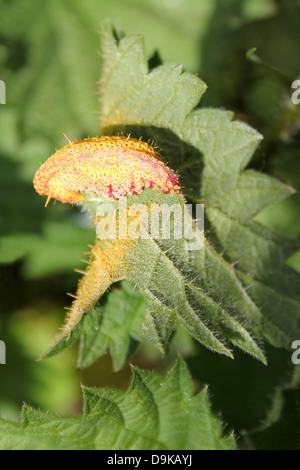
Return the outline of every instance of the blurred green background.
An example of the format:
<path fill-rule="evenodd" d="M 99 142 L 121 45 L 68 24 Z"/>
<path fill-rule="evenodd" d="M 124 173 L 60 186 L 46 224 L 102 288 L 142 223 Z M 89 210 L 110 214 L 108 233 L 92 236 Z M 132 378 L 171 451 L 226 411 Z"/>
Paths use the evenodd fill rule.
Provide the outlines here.
<path fill-rule="evenodd" d="M 300 2 L 295 0 L 85 0 L 0 0 L 0 79 L 6 82 L 6 104 L 0 106 L 0 338 L 6 343 L 7 365 L 0 365 L 0 416 L 17 420 L 23 402 L 62 414 L 81 414 L 81 383 L 91 386 L 113 386 L 126 389 L 132 375 L 129 363 L 118 372 L 114 372 L 109 352 L 86 370 L 76 370 L 77 345 L 53 358 L 38 362 L 37 358 L 48 347 L 64 317 L 64 309 L 71 301 L 66 292 L 75 292 L 78 276 L 73 269 L 82 267 L 83 254 L 95 236 L 85 216 L 75 207 L 58 203 L 44 207 L 45 200 L 36 194 L 32 185 L 33 176 L 39 165 L 57 149 L 66 144 L 65 134 L 71 141 L 99 134 L 99 107 L 98 84 L 101 68 L 99 33 L 101 21 L 109 17 L 118 33 L 140 32 L 144 35 L 148 56 L 153 64 L 162 61 L 181 63 L 185 70 L 195 73 L 208 84 L 208 89 L 201 104 L 233 110 L 237 118 L 246 121 L 264 135 L 265 139 L 252 160 L 251 167 L 270 174 L 300 190 L 300 156 L 299 143 L 300 107 L 291 104 L 292 82 L 300 76 Z M 290 377 L 291 365 L 289 352 L 267 347 L 268 368 L 237 351 L 235 361 L 216 355 L 196 344 L 179 331 L 169 357 L 164 359 L 147 344 L 142 344 L 130 362 L 145 368 L 165 371 L 173 361 L 177 350 L 186 358 L 197 388 L 205 383 L 209 384 L 212 403 L 215 410 L 220 413 L 229 427 L 239 431 L 257 426 L 265 416 L 275 389 Z M 262 213 L 257 219 L 293 239 L 300 236 L 300 203 L 299 192 L 291 197 Z M 300 254 L 296 253 L 288 262 L 300 272 Z M 245 53 L 254 46 L 259 59 L 248 60 Z"/>

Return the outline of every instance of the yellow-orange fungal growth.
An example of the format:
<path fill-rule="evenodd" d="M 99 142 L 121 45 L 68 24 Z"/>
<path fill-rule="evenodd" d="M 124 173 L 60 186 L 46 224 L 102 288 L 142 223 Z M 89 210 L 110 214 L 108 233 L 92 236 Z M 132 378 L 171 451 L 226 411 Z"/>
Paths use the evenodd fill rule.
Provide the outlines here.
<path fill-rule="evenodd" d="M 97 239 L 91 251 L 89 264 L 85 272 L 78 270 L 74 270 L 84 275 L 79 282 L 75 298 L 69 311 L 64 325 L 58 335 L 57 340 L 70 334 L 72 330 L 86 312 L 91 310 L 95 305 L 98 300 L 113 282 L 124 279 L 125 275 L 125 253 L 133 246 L 134 240 L 111 240 L 105 241 Z"/>
<path fill-rule="evenodd" d="M 145 188 L 159 189 L 165 193 L 181 193 L 181 187 L 177 175 L 167 166 L 163 162 L 159 153 L 150 145 L 142 141 L 131 138 L 111 136 L 101 136 L 71 143 L 54 153 L 40 168 L 34 176 L 34 187 L 39 194 L 65 202 L 76 203 L 83 200 L 83 193 L 98 194 L 110 199 L 121 200 L 125 198 L 127 194 L 131 195 L 138 194 Z"/>

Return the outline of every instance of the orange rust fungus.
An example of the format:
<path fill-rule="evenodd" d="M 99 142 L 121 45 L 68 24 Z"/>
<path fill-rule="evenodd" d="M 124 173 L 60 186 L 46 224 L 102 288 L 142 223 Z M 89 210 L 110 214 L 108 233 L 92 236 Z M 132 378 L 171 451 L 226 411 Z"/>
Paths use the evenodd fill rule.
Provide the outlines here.
<path fill-rule="evenodd" d="M 98 194 L 112 200 L 122 200 L 128 195 L 138 194 L 145 188 L 159 189 L 164 193 L 181 193 L 181 187 L 177 176 L 168 166 L 164 164 L 159 153 L 150 145 L 142 141 L 131 138 L 112 136 L 101 136 L 70 143 L 53 154 L 40 168 L 36 173 L 34 179 L 34 186 L 38 194 L 48 196 L 47 202 L 52 198 L 65 202 L 74 203 L 81 202 L 84 198 L 83 193 Z"/>
<path fill-rule="evenodd" d="M 78 284 L 76 295 L 72 295 L 75 299 L 68 313 L 64 324 L 59 334 L 58 339 L 62 337 L 70 335 L 72 330 L 86 312 L 90 311 L 94 307 L 98 300 L 110 286 L 112 283 L 125 278 L 125 272 L 126 268 L 125 255 L 134 243 L 134 241 L 128 239 L 118 240 L 102 240 L 96 239 L 95 245 L 92 247 L 89 264 L 85 273 L 79 270 L 75 270 L 83 275 Z"/>

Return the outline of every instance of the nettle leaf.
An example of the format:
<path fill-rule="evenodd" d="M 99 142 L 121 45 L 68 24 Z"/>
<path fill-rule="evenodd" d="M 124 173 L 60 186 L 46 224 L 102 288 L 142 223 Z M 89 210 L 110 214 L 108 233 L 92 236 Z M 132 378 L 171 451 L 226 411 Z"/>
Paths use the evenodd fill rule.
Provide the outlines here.
<path fill-rule="evenodd" d="M 153 140 L 160 150 L 169 166 L 178 172 L 187 202 L 203 203 L 205 208 L 206 232 L 205 249 L 196 254 L 203 259 L 202 264 L 198 260 L 190 268 L 190 279 L 194 278 L 194 269 L 202 281 L 201 288 L 209 299 L 219 303 L 220 324 L 225 317 L 222 312 L 226 312 L 234 322 L 241 325 L 257 337 L 263 336 L 274 345 L 288 347 L 300 333 L 300 308 L 297 298 L 299 294 L 299 276 L 285 264 L 285 260 L 295 249 L 294 243 L 279 236 L 254 220 L 255 216 L 266 207 L 292 194 L 295 190 L 270 177 L 246 168 L 262 136 L 245 123 L 233 120 L 232 112 L 213 109 L 195 109 L 206 87 L 202 81 L 188 73 L 183 73 L 181 67 L 166 64 L 149 71 L 145 54 L 143 39 L 140 35 L 128 35 L 117 43 L 111 32 L 110 23 L 104 23 L 102 34 L 102 44 L 104 61 L 101 82 L 102 127 L 103 133 L 110 134 L 130 132 L 133 137 Z M 198 319 L 201 315 L 209 322 L 214 315 L 211 307 L 200 303 L 195 309 Z"/>
<path fill-rule="evenodd" d="M 78 326 L 87 311 L 112 283 L 124 279 L 134 282 L 150 305 L 151 315 L 148 311 L 144 325 L 144 334 L 161 352 L 165 349 L 178 322 L 196 339 L 209 348 L 220 353 L 233 357 L 228 345 L 230 342 L 265 362 L 263 353 L 247 329 L 233 316 L 233 301 L 239 310 L 253 319 L 253 327 L 258 326 L 257 311 L 253 303 L 245 296 L 241 295 L 241 287 L 230 266 L 215 253 L 203 238 L 202 234 L 192 224 L 192 219 L 186 208 L 182 194 L 163 194 L 160 190 L 146 189 L 138 195 L 127 197 L 125 206 L 117 201 L 108 203 L 115 208 L 116 225 L 120 227 L 120 221 L 127 217 L 128 231 L 132 236 L 124 239 L 104 237 L 97 240 L 92 250 L 89 265 L 81 280 L 73 303 L 64 326 L 46 355 L 59 351 L 61 346 L 76 340 L 82 330 Z M 96 215 L 103 202 L 103 197 L 90 196 L 86 195 L 83 205 Z M 147 217 L 129 219 L 130 207 L 147 209 Z M 164 239 L 160 217 L 162 207 L 165 211 L 165 222 L 169 216 L 170 230 Z M 227 298 L 223 300 L 223 290 L 224 282 L 228 291 Z M 133 237 L 132 232 L 138 226 L 138 238 Z M 176 214 L 171 222 L 173 209 Z M 158 217 L 153 217 L 156 208 Z M 111 310 L 110 315 L 118 315 Z"/>
<path fill-rule="evenodd" d="M 109 450 L 157 450 L 162 449 L 179 450 L 233 450 L 235 446 L 233 435 L 222 436 L 221 421 L 211 413 L 207 387 L 194 397 L 192 382 L 184 362 L 180 359 L 164 380 L 152 373 L 133 368 L 133 378 L 129 390 L 125 393 L 117 390 L 84 388 L 84 416 L 76 418 L 64 418 L 37 411 L 25 405 L 22 411 L 21 424 L 15 424 L 0 419 L 0 446 L 2 450 L 19 449 L 26 450 L 30 449 Z"/>
<path fill-rule="evenodd" d="M 160 351 L 165 349 L 178 322 L 197 340 L 212 350 L 232 357 L 231 345 L 237 346 L 260 360 L 266 362 L 261 346 L 263 337 L 276 346 L 289 347 L 292 340 L 300 335 L 300 308 L 297 299 L 299 284 L 297 274 L 285 264 L 285 259 L 294 250 L 293 243 L 277 235 L 255 221 L 254 217 L 267 206 L 293 193 L 291 188 L 268 176 L 245 169 L 262 137 L 245 123 L 233 120 L 233 113 L 221 110 L 196 108 L 206 86 L 201 80 L 174 65 L 163 65 L 149 71 L 142 36 L 135 34 L 127 35 L 118 43 L 114 37 L 110 23 L 104 22 L 102 31 L 103 67 L 101 82 L 101 121 L 103 134 L 111 135 L 131 133 L 131 137 L 153 140 L 167 163 L 179 174 L 183 194 L 163 194 L 161 190 L 146 189 L 137 195 L 126 197 L 128 207 L 137 204 L 145 208 L 150 221 L 152 204 L 157 204 L 160 208 L 176 206 L 179 210 L 181 220 L 191 230 L 178 238 L 175 234 L 176 220 L 167 238 L 161 236 L 153 237 L 147 224 L 141 224 L 143 236 L 138 239 L 97 238 L 91 253 L 90 263 L 79 285 L 76 297 L 65 324 L 52 347 L 53 352 L 59 350 L 59 346 L 79 337 L 80 332 L 73 334 L 84 314 L 90 311 L 112 283 L 125 279 L 134 282 L 150 307 L 145 317 L 143 333 Z M 205 204 L 205 238 L 195 226 L 186 208 L 185 202 Z M 95 216 L 106 198 L 85 194 L 82 204 Z M 115 200 L 114 211 L 118 225 L 126 212 Z M 192 238 L 198 248 L 192 247 Z"/>

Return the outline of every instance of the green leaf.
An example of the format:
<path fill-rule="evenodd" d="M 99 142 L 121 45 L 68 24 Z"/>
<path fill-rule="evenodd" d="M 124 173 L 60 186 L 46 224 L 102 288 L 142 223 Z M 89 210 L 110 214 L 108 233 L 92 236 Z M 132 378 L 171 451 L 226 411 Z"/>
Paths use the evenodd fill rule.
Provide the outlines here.
<path fill-rule="evenodd" d="M 252 219 L 266 207 L 288 196 L 293 189 L 268 176 L 245 169 L 262 137 L 245 123 L 233 120 L 232 112 L 212 109 L 194 109 L 205 90 L 205 85 L 196 77 L 187 73 L 182 73 L 180 68 L 170 65 L 163 65 L 149 72 L 144 50 L 143 38 L 139 35 L 128 35 L 118 44 L 112 36 L 109 23 L 103 23 L 102 42 L 104 62 L 101 83 L 102 124 L 104 133 L 130 132 L 133 137 L 153 140 L 170 166 L 177 170 L 188 202 L 203 203 L 206 210 L 206 223 L 209 227 L 205 249 L 196 254 L 197 261 L 190 269 L 191 277 L 195 271 L 202 280 L 201 289 L 212 299 L 237 322 L 276 345 L 288 347 L 292 339 L 300 333 L 300 306 L 296 299 L 299 292 L 299 278 L 294 271 L 285 265 L 285 260 L 295 248 L 293 243 L 277 235 Z M 147 327 L 154 340 L 155 333 L 163 323 L 162 317 L 170 319 L 168 326 L 171 330 L 173 319 L 164 309 L 159 322 L 157 314 L 153 324 L 147 322 Z M 207 322 L 216 317 L 207 302 L 198 305 Z"/>
<path fill-rule="evenodd" d="M 287 197 L 294 192 L 293 188 L 283 184 L 277 180 L 266 175 L 252 170 L 244 170 L 239 176 L 235 186 L 232 190 L 226 193 L 225 197 L 220 200 L 220 204 L 223 210 L 232 217 L 242 222 L 246 222 L 258 214 L 267 207 Z M 240 201 L 240 204 L 236 204 L 236 201 Z"/>
<path fill-rule="evenodd" d="M 203 239 L 199 232 L 193 231 L 194 239 L 183 238 L 176 240 L 173 233 L 170 234 L 171 238 L 166 240 L 162 238 L 157 241 L 150 236 L 139 242 L 129 254 L 130 264 L 127 274 L 128 278 L 137 284 L 141 292 L 149 302 L 153 312 L 153 327 L 155 326 L 161 349 L 167 344 L 174 328 L 176 319 L 196 339 L 211 349 L 227 355 L 231 357 L 231 353 L 226 344 L 229 341 L 264 361 L 264 357 L 262 352 L 246 329 L 234 317 L 232 313 L 234 308 L 256 315 L 256 311 L 251 302 L 241 296 L 241 288 L 231 269 L 212 249 Z M 156 191 L 146 189 L 137 200 L 147 205 L 159 201 L 160 206 L 181 207 L 184 227 L 191 223 L 190 217 L 185 211 L 184 203 L 180 195 L 162 195 L 157 200 Z M 222 287 L 225 283 L 230 291 L 230 299 L 225 300 Z M 145 273 L 144 264 L 144 259 L 148 259 L 148 269 Z M 196 239 L 198 243 L 198 248 L 194 250 L 192 244 Z M 134 197 L 128 200 L 136 201 Z"/>
<path fill-rule="evenodd" d="M 16 113 L 10 110 L 6 110 L 1 121 L 1 137 L 0 148 L 1 170 L 0 177 L 1 195 L 0 202 L 1 206 L 0 217 L 0 264 L 6 264 L 20 260 L 25 261 L 24 270 L 27 278 L 36 278 L 63 271 L 67 272 L 79 266 L 87 244 L 93 240 L 93 233 L 85 227 L 87 223 L 86 217 L 75 210 L 65 205 L 49 205 L 46 210 L 42 199 L 35 193 L 32 183 L 33 175 L 38 168 L 42 159 L 51 153 L 51 147 L 44 138 L 36 137 L 21 143 L 17 130 L 17 122 Z"/>
<path fill-rule="evenodd" d="M 66 449 L 148 450 L 168 449 L 175 450 L 233 450 L 235 446 L 233 435 L 223 437 L 220 420 L 213 415 L 210 409 L 207 388 L 203 389 L 198 395 L 194 396 L 192 382 L 184 362 L 180 359 L 164 380 L 157 375 L 134 368 L 132 384 L 126 393 L 117 390 L 84 388 L 84 416 L 80 418 L 63 418 L 40 412 L 24 406 L 20 426 L 0 419 L 0 446 L 2 450 L 15 449 Z"/>
<path fill-rule="evenodd" d="M 140 237 L 126 242 L 122 259 L 121 253 L 124 247 L 121 240 L 110 240 L 106 238 L 97 241 L 95 246 L 99 254 L 109 257 L 119 248 L 118 264 L 111 274 L 101 271 L 103 265 L 97 256 L 91 257 L 89 267 L 82 280 L 85 288 L 77 293 L 67 321 L 50 350 L 56 351 L 62 345 L 74 340 L 79 334 L 78 323 L 86 311 L 81 305 L 85 305 L 86 296 L 97 299 L 114 282 L 124 278 L 135 283 L 150 306 L 152 317 L 147 316 L 143 333 L 162 351 L 169 341 L 177 321 L 196 339 L 212 350 L 233 357 L 228 346 L 230 342 L 265 362 L 263 353 L 253 337 L 250 326 L 244 327 L 242 315 L 247 316 L 253 327 L 258 328 L 257 309 L 244 292 L 230 265 L 225 262 L 203 239 L 202 234 L 192 226 L 192 220 L 186 209 L 182 195 L 176 194 L 164 194 L 159 190 L 145 189 L 139 196 L 127 196 L 125 211 L 139 207 L 145 207 L 149 215 L 140 222 Z M 84 204 L 95 215 L 103 202 L 102 198 L 86 196 Z M 165 239 L 161 231 L 160 217 L 153 217 L 155 207 L 159 216 L 161 210 L 165 210 L 165 221 L 170 220 L 170 231 Z M 110 204 L 115 207 L 117 222 L 123 217 L 124 208 L 115 201 Z M 231 294 L 224 298 L 224 283 Z M 99 278 L 101 282 L 92 290 L 94 280 Z M 178 230 L 174 229 L 180 226 L 184 227 L 178 238 Z M 171 223 L 173 209 L 175 210 L 174 223 Z M 239 312 L 240 318 L 235 318 L 235 310 Z M 134 228 L 129 225 L 128 231 Z M 147 259 L 147 269 L 144 268 Z"/>
<path fill-rule="evenodd" d="M 0 237 L 0 263 L 10 263 L 26 257 L 26 263 L 25 270 L 27 277 L 33 278 L 42 277 L 60 271 L 71 271 L 74 267 L 74 262 L 77 267 L 81 264 L 82 254 L 87 244 L 92 241 L 93 237 L 92 233 L 85 228 L 74 225 L 74 222 L 53 222 L 44 222 L 42 235 L 27 233 L 16 233 Z"/>
<path fill-rule="evenodd" d="M 124 37 L 118 44 L 112 34 L 110 23 L 104 22 L 102 33 L 102 44 L 104 61 L 101 83 L 102 125 L 105 133 L 130 132 L 134 137 L 152 138 L 171 167 L 178 171 L 187 201 L 204 203 L 210 230 L 205 241 L 197 230 L 193 233 L 202 249 L 191 249 L 191 241 L 185 236 L 177 241 L 172 227 L 170 240 L 152 237 L 147 226 L 143 236 L 125 253 L 126 263 L 108 283 L 92 296 L 101 296 L 112 282 L 125 278 L 136 283 L 141 293 L 150 305 L 151 312 L 146 315 L 143 330 L 145 336 L 160 350 L 164 350 L 178 321 L 197 340 L 212 350 L 232 357 L 230 343 L 266 362 L 260 345 L 262 336 L 274 345 L 288 347 L 291 339 L 298 337 L 300 326 L 300 308 L 295 298 L 298 290 L 297 275 L 284 264 L 294 245 L 252 220 L 262 209 L 292 193 L 292 189 L 270 177 L 245 169 L 262 136 L 244 123 L 232 120 L 232 113 L 213 109 L 194 109 L 205 90 L 205 85 L 196 77 L 173 65 L 162 65 L 149 72 L 142 37 L 134 34 Z M 153 203 L 170 208 L 175 205 L 180 208 L 182 219 L 192 228 L 192 220 L 187 215 L 182 195 L 163 195 L 160 191 L 144 190 L 139 196 L 127 197 L 128 205 L 141 204 L 148 209 Z M 102 199 L 93 197 L 90 201 L 87 193 L 84 204 L 95 216 Z M 98 241 L 98 250 L 109 250 L 110 241 Z M 66 328 L 55 342 L 66 342 Z M 83 310 L 77 320 L 69 321 L 73 326 L 80 320 Z M 121 214 L 116 204 L 116 212 Z M 144 265 L 147 258 L 147 271 Z"/>

